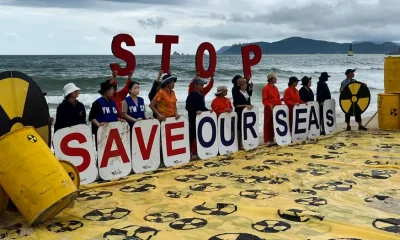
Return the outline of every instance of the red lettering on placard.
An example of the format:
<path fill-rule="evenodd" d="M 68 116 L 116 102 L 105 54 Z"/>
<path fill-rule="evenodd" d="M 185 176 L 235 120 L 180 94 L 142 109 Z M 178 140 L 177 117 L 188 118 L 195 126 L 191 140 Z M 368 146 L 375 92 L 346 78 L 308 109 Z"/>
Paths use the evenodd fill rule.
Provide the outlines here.
<path fill-rule="evenodd" d="M 67 135 L 61 140 L 60 144 L 60 148 L 63 154 L 67 155 L 68 156 L 77 156 L 82 157 L 82 162 L 79 166 L 75 166 L 79 172 L 81 172 L 85 171 L 90 165 L 91 157 L 90 159 L 90 154 L 88 150 L 84 148 L 72 148 L 67 145 L 71 142 L 75 140 L 79 142 L 79 144 L 82 144 L 87 142 L 87 140 L 84 134 L 80 133 L 72 133 Z"/>
<path fill-rule="evenodd" d="M 165 73 L 169 73 L 170 71 L 170 60 L 172 44 L 178 44 L 179 42 L 179 36 L 165 35 L 156 35 L 155 42 L 157 43 L 161 43 L 162 45 L 162 55 L 161 68 L 164 74 Z"/>
<path fill-rule="evenodd" d="M 199 76 L 203 78 L 209 78 L 211 77 L 213 73 L 215 73 L 217 61 L 217 55 L 216 51 L 214 47 L 211 43 L 207 42 L 201 43 L 197 50 L 195 63 L 196 67 L 196 69 L 199 73 Z M 209 54 L 209 66 L 207 71 L 206 71 L 203 66 L 203 62 L 204 52 L 207 50 Z"/>
<path fill-rule="evenodd" d="M 135 46 L 135 42 L 133 38 L 128 34 L 117 34 L 113 39 L 111 47 L 112 48 L 112 52 L 115 57 L 125 61 L 127 64 L 125 68 L 122 68 L 119 63 L 112 63 L 111 62 L 110 67 L 112 71 L 118 71 L 118 76 L 125 76 L 129 75 L 130 72 L 135 70 L 136 64 L 136 59 L 134 54 L 127 50 L 122 48 L 121 43 L 125 42 L 127 46 Z"/>
<path fill-rule="evenodd" d="M 123 163 L 129 163 L 130 161 L 123 145 L 122 140 L 119 134 L 118 129 L 111 129 L 109 133 L 103 156 L 101 160 L 101 163 L 100 168 L 104 168 L 108 166 L 108 162 L 110 158 L 115 157 L 121 157 Z M 115 150 L 111 150 L 112 146 L 114 142 L 115 142 L 117 149 Z"/>
<path fill-rule="evenodd" d="M 172 147 L 172 143 L 176 141 L 179 141 L 184 140 L 184 135 L 182 134 L 176 135 L 172 135 L 172 130 L 175 129 L 180 128 L 184 128 L 184 122 L 180 122 L 176 123 L 165 124 L 166 144 L 167 156 L 169 157 L 187 153 L 186 152 L 186 148 L 182 148 L 174 149 Z"/>
<path fill-rule="evenodd" d="M 155 137 L 158 127 L 158 125 L 153 125 L 151 131 L 147 148 L 144 142 L 143 135 L 141 129 L 142 128 L 135 128 L 135 132 L 137 137 L 138 144 L 142 155 L 143 160 L 148 160 L 150 157 L 151 152 Z"/>
<path fill-rule="evenodd" d="M 243 69 L 244 77 L 248 79 L 252 77 L 251 71 L 251 67 L 257 65 L 261 60 L 262 56 L 262 52 L 261 48 L 258 45 L 254 44 L 250 44 L 252 45 L 248 45 L 241 48 L 242 58 Z M 254 57 L 251 59 L 250 53 L 254 53 Z"/>

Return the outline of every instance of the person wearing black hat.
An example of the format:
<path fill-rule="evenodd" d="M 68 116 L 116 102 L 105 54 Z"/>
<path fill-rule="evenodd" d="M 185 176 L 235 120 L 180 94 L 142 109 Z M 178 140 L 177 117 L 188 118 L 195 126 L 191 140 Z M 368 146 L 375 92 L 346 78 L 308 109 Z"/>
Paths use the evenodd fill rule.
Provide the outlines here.
<path fill-rule="evenodd" d="M 299 92 L 296 87 L 297 87 L 299 81 L 298 78 L 293 76 L 289 78 L 288 86 L 289 87 L 285 90 L 283 99 L 285 104 L 288 106 L 289 112 L 289 119 L 290 127 L 292 127 L 293 115 L 293 109 L 295 105 L 303 104 L 305 103 L 301 100 Z"/>
<path fill-rule="evenodd" d="M 305 102 L 305 103 L 314 101 L 314 94 L 311 88 L 311 81 L 312 77 L 309 77 L 305 76 L 301 79 L 302 85 L 303 86 L 299 91 L 300 97 L 303 102 Z"/>
<path fill-rule="evenodd" d="M 325 101 L 329 99 L 331 99 L 331 93 L 329 88 L 326 82 L 328 81 L 329 77 L 332 77 L 326 72 L 322 72 L 320 78 L 319 76 L 319 81 L 317 84 L 317 91 L 316 93 L 317 97 L 316 97 L 318 102 L 320 106 L 320 115 L 321 135 L 325 135 L 324 126 L 324 124 L 322 124 L 324 120 L 323 112 L 323 106 Z"/>
<path fill-rule="evenodd" d="M 347 69 L 345 73 L 346 77 L 347 76 L 345 80 L 342 81 L 340 89 L 340 92 L 342 92 L 345 87 L 349 84 L 354 82 L 358 82 L 358 81 L 354 79 L 355 74 L 353 73 L 357 70 L 353 69 Z M 355 119 L 359 126 L 358 129 L 364 131 L 368 130 L 362 124 L 362 119 L 361 114 L 355 114 Z M 351 131 L 351 127 L 350 122 L 351 114 L 345 114 L 345 121 L 347 125 L 346 131 Z M 363 83 L 361 83 L 365 85 L 367 84 Z"/>

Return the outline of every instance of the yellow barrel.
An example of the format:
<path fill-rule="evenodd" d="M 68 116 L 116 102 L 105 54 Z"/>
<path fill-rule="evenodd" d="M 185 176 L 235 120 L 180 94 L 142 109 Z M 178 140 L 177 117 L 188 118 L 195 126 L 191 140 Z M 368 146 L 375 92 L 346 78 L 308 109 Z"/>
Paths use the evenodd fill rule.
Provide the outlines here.
<path fill-rule="evenodd" d="M 378 94 L 378 125 L 380 129 L 385 130 L 399 130 L 400 128 L 400 115 L 399 117 L 400 111 L 400 94 L 384 94 L 380 93 L 382 94 Z"/>
<path fill-rule="evenodd" d="M 384 87 L 385 93 L 400 93 L 400 57 L 398 56 L 389 56 L 391 57 L 386 57 L 384 63 Z"/>
<path fill-rule="evenodd" d="M 8 196 L 2 187 L 0 185 L 0 216 L 1 216 L 3 212 L 7 209 L 9 198 Z"/>
<path fill-rule="evenodd" d="M 45 221 L 55 216 L 70 204 L 78 196 L 78 191 L 75 185 L 65 170 L 39 135 L 35 131 L 34 127 L 25 127 L 9 133 L 0 138 L 0 173 L 0 183 L 12 201 L 21 213 L 28 221 L 30 225 L 36 225 Z"/>
<path fill-rule="evenodd" d="M 59 161 L 66 171 L 78 189 L 80 188 L 80 177 L 79 173 L 77 169 L 71 162 L 63 160 L 59 160 Z"/>

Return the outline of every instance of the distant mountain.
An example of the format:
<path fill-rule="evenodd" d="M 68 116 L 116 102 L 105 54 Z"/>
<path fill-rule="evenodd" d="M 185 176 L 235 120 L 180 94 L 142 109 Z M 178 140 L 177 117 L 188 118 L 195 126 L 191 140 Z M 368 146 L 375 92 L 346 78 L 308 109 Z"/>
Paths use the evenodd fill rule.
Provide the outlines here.
<path fill-rule="evenodd" d="M 349 47 L 349 43 L 340 43 L 317 40 L 309 39 L 298 37 L 292 37 L 279 41 L 270 43 L 268 42 L 257 42 L 253 43 L 260 46 L 262 50 L 263 54 L 347 54 Z M 399 48 L 396 44 L 388 42 L 387 43 L 377 44 L 369 42 L 363 42 L 359 43 L 353 44 L 353 48 L 354 54 L 383 54 L 391 52 L 396 50 Z M 236 45 L 232 45 L 229 49 L 225 50 L 222 54 L 241 54 L 241 47 L 249 44 L 240 44 Z"/>
<path fill-rule="evenodd" d="M 353 41 L 352 44 L 364 43 L 369 42 L 374 43 L 379 45 L 380 44 L 386 43 L 389 41 Z M 400 43 L 395 42 L 391 41 L 390 43 L 396 44 L 396 45 L 400 46 Z"/>
<path fill-rule="evenodd" d="M 224 46 L 220 48 L 217 52 L 217 54 L 219 54 L 223 53 L 231 47 L 232 46 Z"/>

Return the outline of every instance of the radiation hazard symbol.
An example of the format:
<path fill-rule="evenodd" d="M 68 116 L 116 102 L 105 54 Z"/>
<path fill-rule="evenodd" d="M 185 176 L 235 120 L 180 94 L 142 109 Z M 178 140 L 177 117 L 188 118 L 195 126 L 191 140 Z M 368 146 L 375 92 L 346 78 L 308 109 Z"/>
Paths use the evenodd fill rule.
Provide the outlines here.
<path fill-rule="evenodd" d="M 103 239 L 112 240 L 118 239 L 131 240 L 150 240 L 160 232 L 161 231 L 150 227 L 142 226 L 131 225 L 121 228 L 122 229 L 113 228 L 109 231 L 103 234 Z"/>
<path fill-rule="evenodd" d="M 166 197 L 178 199 L 179 198 L 189 198 L 192 194 L 187 192 L 177 191 L 168 191 L 165 195 Z"/>
<path fill-rule="evenodd" d="M 90 212 L 84 215 L 84 219 L 91 221 L 109 221 L 114 220 L 121 219 L 130 214 L 131 211 L 127 209 L 117 207 L 115 208 L 111 208 L 97 209 Z"/>
<path fill-rule="evenodd" d="M 356 185 L 356 182 L 350 180 L 346 180 L 344 181 L 330 181 L 326 183 L 318 184 L 314 185 L 313 188 L 314 189 L 319 190 L 338 191 L 347 191 L 351 190 L 353 185 Z"/>
<path fill-rule="evenodd" d="M 157 212 L 159 213 L 155 213 L 147 215 L 144 218 L 145 221 L 158 223 L 162 223 L 174 221 L 180 217 L 178 213 L 170 212 Z"/>
<path fill-rule="evenodd" d="M 243 196 L 241 197 L 257 200 L 262 200 L 272 198 L 278 196 L 278 193 L 268 190 L 256 190 L 251 189 L 251 190 L 240 191 L 240 196 Z"/>
<path fill-rule="evenodd" d="M 349 84 L 345 86 L 339 97 L 340 106 L 343 112 L 352 116 L 357 115 L 364 113 L 367 109 L 370 103 L 371 95 L 370 97 L 370 92 L 368 87 L 358 82 L 354 82 Z"/>
<path fill-rule="evenodd" d="M 270 165 L 279 166 L 292 164 L 298 161 L 296 160 L 265 160 L 263 163 L 267 165 Z"/>
<path fill-rule="evenodd" d="M 77 198 L 77 200 L 84 201 L 88 201 L 104 199 L 112 196 L 113 194 L 112 192 L 104 191 L 87 191 L 85 192 L 81 192 Z"/>
<path fill-rule="evenodd" d="M 246 171 L 261 172 L 266 170 L 270 170 L 270 167 L 266 166 L 252 165 L 250 166 L 245 167 L 242 169 Z"/>
<path fill-rule="evenodd" d="M 29 134 L 27 137 L 28 141 L 33 142 L 31 143 L 36 143 L 38 141 L 36 137 L 33 135 Z"/>
<path fill-rule="evenodd" d="M 20 223 L 16 223 L 18 224 L 11 225 L 6 227 L 0 228 L 0 239 L 6 239 L 4 240 L 13 239 L 18 239 L 31 235 L 33 232 L 33 230 L 27 226 L 24 225 Z"/>
<path fill-rule="evenodd" d="M 215 177 L 229 177 L 233 175 L 233 173 L 229 172 L 221 172 L 219 171 L 215 173 L 211 173 L 210 176 Z"/>
<path fill-rule="evenodd" d="M 318 206 L 327 205 L 327 200 L 323 198 L 317 197 L 309 197 L 307 198 L 303 198 L 295 200 L 296 203 L 304 205 Z"/>
<path fill-rule="evenodd" d="M 190 230 L 200 228 L 206 226 L 208 222 L 207 221 L 207 220 L 199 218 L 186 218 L 184 219 L 180 219 L 170 223 L 169 225 L 172 229 L 179 230 Z"/>
<path fill-rule="evenodd" d="M 208 179 L 208 176 L 204 175 L 182 175 L 184 176 L 179 176 L 175 178 L 176 181 L 183 182 L 196 182 L 203 181 Z"/>
<path fill-rule="evenodd" d="M 290 229 L 291 227 L 292 226 L 288 223 L 283 221 L 273 220 L 263 220 L 265 221 L 261 221 L 254 224 L 252 224 L 252 228 L 260 232 L 271 233 L 276 233 L 286 231 Z"/>
<path fill-rule="evenodd" d="M 317 212 L 313 211 L 298 209 L 290 209 L 281 211 L 279 208 L 278 213 L 278 215 L 282 218 L 286 220 L 297 222 L 307 222 L 312 218 L 322 221 L 325 217 L 325 216 Z"/>
<path fill-rule="evenodd" d="M 132 185 L 127 185 L 121 188 L 120 191 L 122 192 L 131 193 L 146 192 L 156 188 L 156 186 L 151 184 L 136 184 Z"/>
<path fill-rule="evenodd" d="M 193 164 L 186 164 L 188 165 L 184 165 L 176 169 L 184 170 L 195 171 L 202 169 L 202 167 L 197 166 Z"/>
<path fill-rule="evenodd" d="M 319 164 L 309 163 L 307 169 L 298 168 L 296 171 L 296 172 L 301 173 L 308 173 L 314 176 L 321 176 L 329 173 L 332 171 L 338 170 L 341 168 L 337 167 L 334 167 L 322 164 Z"/>
<path fill-rule="evenodd" d="M 64 222 L 56 222 L 46 226 L 46 228 L 47 230 L 55 233 L 72 232 L 78 229 L 83 227 L 84 225 L 82 222 L 78 221 L 68 221 Z"/>
<path fill-rule="evenodd" d="M 400 218 L 387 218 L 385 219 L 376 219 L 372 224 L 374 228 L 381 230 L 393 233 L 397 233 L 400 234 Z"/>
<path fill-rule="evenodd" d="M 199 183 L 201 184 L 197 184 L 190 186 L 190 189 L 193 191 L 207 192 L 211 192 L 218 191 L 226 187 L 220 184 L 210 183 Z"/>
<path fill-rule="evenodd" d="M 369 197 L 364 199 L 365 202 L 385 202 L 387 200 L 392 199 L 394 198 L 390 196 L 380 195 L 375 195 L 371 197 Z"/>
<path fill-rule="evenodd" d="M 398 110 L 394 108 L 390 110 L 390 115 L 393 117 L 397 117 L 398 115 Z"/>
<path fill-rule="evenodd" d="M 231 164 L 231 162 L 226 160 L 220 160 L 218 161 L 208 162 L 204 163 L 204 166 L 208 168 L 215 168 L 223 166 L 226 166 Z"/>
<path fill-rule="evenodd" d="M 214 204 L 215 203 L 207 204 L 206 202 L 201 205 L 195 206 L 192 210 L 192 211 L 201 215 L 207 215 L 224 216 L 229 215 L 237 211 L 237 206 L 233 204 L 222 203 L 218 203 Z"/>
<path fill-rule="evenodd" d="M 265 240 L 255 235 L 246 233 L 224 233 L 212 237 L 208 240 Z"/>
<path fill-rule="evenodd" d="M 366 171 L 359 173 L 355 173 L 354 176 L 358 178 L 367 179 L 387 179 L 391 177 L 392 175 L 397 173 L 396 171 L 392 170 L 369 170 L 371 171 Z"/>
<path fill-rule="evenodd" d="M 313 190 L 303 189 L 292 189 L 291 192 L 294 192 L 303 194 L 316 195 L 317 193 L 317 192 Z"/>

